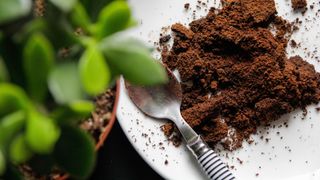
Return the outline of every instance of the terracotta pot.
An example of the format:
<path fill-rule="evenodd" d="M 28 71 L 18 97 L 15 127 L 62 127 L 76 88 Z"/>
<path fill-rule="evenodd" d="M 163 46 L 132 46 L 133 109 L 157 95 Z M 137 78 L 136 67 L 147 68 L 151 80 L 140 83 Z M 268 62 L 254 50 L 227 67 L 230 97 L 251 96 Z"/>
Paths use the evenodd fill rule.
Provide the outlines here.
<path fill-rule="evenodd" d="M 111 117 L 107 125 L 104 130 L 100 136 L 99 141 L 97 142 L 95 147 L 96 151 L 98 151 L 104 143 L 108 136 L 113 126 L 115 121 L 116 121 L 116 115 L 119 98 L 120 92 L 120 81 L 118 80 L 116 84 L 116 94 Z M 64 175 L 56 178 L 56 180 L 65 180 L 69 178 L 69 175 L 67 174 Z"/>

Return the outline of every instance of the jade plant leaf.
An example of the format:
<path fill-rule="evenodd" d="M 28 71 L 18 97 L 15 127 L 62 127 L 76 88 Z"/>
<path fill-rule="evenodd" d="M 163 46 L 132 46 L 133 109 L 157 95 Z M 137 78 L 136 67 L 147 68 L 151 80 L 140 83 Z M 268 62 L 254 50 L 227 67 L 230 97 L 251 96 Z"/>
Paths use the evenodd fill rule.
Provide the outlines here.
<path fill-rule="evenodd" d="M 77 26 L 79 26 L 84 29 L 87 30 L 86 28 L 91 24 L 90 18 L 87 13 L 86 10 L 80 2 L 76 4 L 71 12 L 70 16 L 71 16 L 72 23 Z"/>
<path fill-rule="evenodd" d="M 129 28 L 137 26 L 138 24 L 137 20 L 132 17 L 131 17 L 126 26 L 126 29 Z"/>
<path fill-rule="evenodd" d="M 70 103 L 69 106 L 70 110 L 79 115 L 79 117 L 85 117 L 91 114 L 91 113 L 94 109 L 94 105 L 91 101 L 87 101 L 83 100 L 82 101 L 78 101 Z"/>
<path fill-rule="evenodd" d="M 46 19 L 38 18 L 29 22 L 22 27 L 19 31 L 19 33 L 17 33 L 14 35 L 14 39 L 18 42 L 26 42 L 34 33 L 39 32 L 44 32 L 46 31 L 48 27 L 47 26 L 47 22 L 44 20 Z"/>
<path fill-rule="evenodd" d="M 48 84 L 49 82 L 49 89 L 51 93 L 56 101 L 57 102 L 61 104 L 65 104 L 79 100 L 80 100 L 84 98 L 84 93 L 82 89 L 81 80 L 80 82 L 78 67 L 76 63 L 65 63 L 55 66 L 55 67 L 50 74 Z"/>
<path fill-rule="evenodd" d="M 1 149 L 0 147 L 0 175 L 1 177 L 4 173 L 6 169 L 6 162 L 5 157 L 2 150 Z"/>
<path fill-rule="evenodd" d="M 109 68 L 105 60 L 103 55 L 99 50 L 99 49 L 94 46 L 93 47 L 89 47 L 82 56 L 79 63 L 79 67 L 80 75 L 83 87 L 88 94 L 92 95 L 96 95 L 103 92 L 107 87 L 109 83 L 111 77 Z"/>
<path fill-rule="evenodd" d="M 1 0 L 0 3 L 0 24 L 6 23 L 21 17 L 25 16 L 29 14 L 31 10 L 32 4 L 31 0 Z"/>
<path fill-rule="evenodd" d="M 89 0 L 79 0 L 83 5 L 90 16 L 90 17 L 92 20 L 96 20 L 98 17 L 102 9 L 107 5 L 114 1 L 115 0 L 93 0 L 95 1 Z"/>
<path fill-rule="evenodd" d="M 113 36 L 103 39 L 100 48 L 104 53 L 106 57 L 109 64 L 113 67 L 119 72 L 124 75 L 124 77 L 132 83 L 140 85 L 153 85 L 166 82 L 167 78 L 166 72 L 162 65 L 158 62 L 153 59 L 150 54 L 149 49 L 143 46 L 141 42 L 135 39 L 131 38 L 122 38 L 118 36 Z"/>
<path fill-rule="evenodd" d="M 19 164 L 24 163 L 31 158 L 32 154 L 32 153 L 29 148 L 25 140 L 25 136 L 23 134 L 19 134 L 21 135 L 16 136 L 11 143 L 9 149 L 9 154 L 11 161 L 15 163 L 15 164 Z"/>
<path fill-rule="evenodd" d="M 28 86 L 28 92 L 33 99 L 39 102 L 45 98 L 47 91 L 47 78 L 50 71 L 53 66 L 54 62 L 54 51 L 52 46 L 46 37 L 41 34 L 33 34 L 29 39 L 24 49 L 23 55 L 24 59 L 23 64 Z"/>
<path fill-rule="evenodd" d="M 59 124 L 76 123 L 80 121 L 89 116 L 94 109 L 94 106 L 93 102 L 89 101 L 81 100 L 80 101 L 76 101 L 66 105 L 66 106 L 61 107 L 55 111 L 53 112 L 52 116 L 57 122 Z"/>
<path fill-rule="evenodd" d="M 130 22 L 131 14 L 130 8 L 126 1 L 113 1 L 108 5 L 104 8 L 101 11 L 98 18 L 98 21 L 95 27 L 95 33 L 98 39 L 101 39 L 112 34 L 125 29 L 131 21 Z"/>
<path fill-rule="evenodd" d="M 25 112 L 22 110 L 15 112 L 6 116 L 1 119 L 0 120 L 0 130 L 1 134 L 0 139 L 0 147 L 7 147 L 8 145 L 11 141 L 13 137 L 21 131 L 24 125 L 26 116 L 25 117 Z"/>
<path fill-rule="evenodd" d="M 33 109 L 32 105 L 30 101 L 25 93 L 20 87 L 7 83 L 0 83 L 0 117 L 4 117 L 3 116 L 22 109 L 27 110 Z"/>
<path fill-rule="evenodd" d="M 9 78 L 8 72 L 6 68 L 5 64 L 2 58 L 1 57 L 0 55 L 0 83 L 4 81 L 7 81 Z"/>
<path fill-rule="evenodd" d="M 62 131 L 61 136 L 55 147 L 54 154 L 55 159 L 58 165 L 66 171 L 68 172 L 74 177 L 78 179 L 86 179 L 91 173 L 94 167 L 96 158 L 95 154 L 94 143 L 93 139 L 87 133 L 80 129 L 72 126 L 66 126 L 62 127 Z M 67 149 L 69 153 L 65 153 Z"/>
<path fill-rule="evenodd" d="M 60 9 L 65 12 L 69 12 L 74 6 L 77 2 L 77 0 L 49 0 L 49 1 Z"/>
<path fill-rule="evenodd" d="M 57 141 L 60 135 L 60 130 L 54 122 L 53 120 L 37 112 L 29 112 L 27 121 L 26 134 L 26 140 L 31 150 L 37 153 L 42 154 L 48 154 L 52 152 Z"/>

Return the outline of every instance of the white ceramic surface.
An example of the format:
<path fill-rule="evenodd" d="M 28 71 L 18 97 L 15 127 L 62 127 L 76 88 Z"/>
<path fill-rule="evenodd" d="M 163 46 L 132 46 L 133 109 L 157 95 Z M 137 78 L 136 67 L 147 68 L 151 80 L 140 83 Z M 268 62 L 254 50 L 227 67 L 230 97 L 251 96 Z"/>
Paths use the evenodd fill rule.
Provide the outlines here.
<path fill-rule="evenodd" d="M 236 167 L 232 170 L 239 180 L 320 180 L 320 113 L 316 112 L 315 106 L 309 106 L 307 116 L 302 120 L 302 111 L 298 110 L 283 117 L 279 120 L 273 123 L 276 127 L 268 130 L 262 129 L 262 133 L 251 137 L 258 143 L 250 145 L 245 142 L 243 148 L 231 153 L 222 150 L 220 154 L 227 163 Z M 140 113 L 130 101 L 122 84 L 118 111 L 117 115 L 121 126 L 131 143 L 144 160 L 156 171 L 166 179 L 185 180 L 194 180 L 205 179 L 192 156 L 187 151 L 183 145 L 177 148 L 168 142 L 160 130 L 160 126 L 165 122 L 151 119 Z M 128 0 L 133 8 L 135 17 L 139 20 L 140 26 L 127 34 L 139 38 L 147 42 L 152 46 L 154 41 L 158 40 L 161 28 L 176 22 L 187 23 L 193 19 L 192 11 L 196 9 L 197 0 Z M 277 4 L 278 14 L 291 21 L 299 17 L 303 22 L 301 28 L 297 33 L 293 34 L 292 39 L 301 42 L 301 46 L 298 50 L 288 47 L 287 51 L 289 55 L 300 55 L 316 66 L 317 71 L 320 71 L 320 63 L 317 62 L 315 57 L 320 55 L 319 50 L 314 57 L 307 57 L 307 53 L 302 50 L 307 47 L 310 52 L 316 50 L 320 42 L 319 32 L 320 30 L 320 18 L 313 19 L 320 6 L 318 0 L 308 0 L 309 5 L 316 1 L 314 9 L 310 10 L 303 16 L 299 13 L 294 13 L 291 9 L 289 0 L 276 0 Z M 208 0 L 208 6 L 219 7 L 219 0 Z M 197 18 L 206 14 L 205 7 L 195 13 Z M 184 9 L 184 4 L 188 2 L 192 7 L 187 13 Z M 261 135 L 271 140 L 268 143 L 264 140 L 260 140 Z M 287 128 L 283 126 L 284 121 L 289 123 Z M 306 17 L 312 21 L 305 21 Z M 159 54 L 155 53 L 155 57 L 159 57 Z M 243 161 L 242 165 L 237 158 Z M 276 132 L 280 132 L 279 136 Z"/>

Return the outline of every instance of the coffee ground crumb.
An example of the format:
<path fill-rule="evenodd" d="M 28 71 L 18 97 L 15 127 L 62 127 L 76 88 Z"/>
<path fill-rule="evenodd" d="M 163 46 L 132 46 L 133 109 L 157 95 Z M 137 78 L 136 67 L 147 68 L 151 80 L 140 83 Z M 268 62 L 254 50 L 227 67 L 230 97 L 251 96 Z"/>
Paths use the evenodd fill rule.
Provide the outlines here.
<path fill-rule="evenodd" d="M 307 4 L 307 1 L 305 0 L 291 0 L 293 10 L 294 9 L 295 10 L 299 9 L 303 9 L 306 8 Z"/>
<path fill-rule="evenodd" d="M 242 164 L 243 164 L 243 161 L 241 159 L 237 158 L 236 158 L 239 163 Z"/>
<path fill-rule="evenodd" d="M 291 39 L 290 44 L 292 48 L 296 48 L 297 46 L 297 44 L 295 40 L 292 40 Z"/>
<path fill-rule="evenodd" d="M 171 36 L 169 35 L 165 35 L 161 37 L 159 41 L 159 44 L 162 45 L 168 42 L 171 38 Z"/>
<path fill-rule="evenodd" d="M 184 118 L 196 132 L 200 134 L 209 145 L 213 147 L 218 143 L 222 144 L 225 149 L 232 150 L 241 147 L 243 140 L 249 139 L 250 135 L 257 132 L 257 126 L 265 126 L 282 115 L 290 112 L 297 108 L 305 109 L 307 105 L 318 102 L 320 98 L 320 75 L 315 71 L 314 66 L 308 63 L 298 56 L 288 57 L 285 50 L 288 44 L 288 40 L 293 28 L 287 21 L 277 15 L 274 0 L 231 0 L 220 9 L 211 8 L 206 17 L 191 22 L 188 27 L 178 24 L 172 25 L 173 37 L 173 45 L 171 49 L 165 49 L 162 53 L 162 61 L 172 70 L 178 69 L 180 75 L 183 92 L 183 97 L 181 109 Z M 169 123 L 164 126 L 164 133 L 170 138 L 175 131 L 173 123 Z"/>
<path fill-rule="evenodd" d="M 184 4 L 184 6 L 185 10 L 189 10 L 190 6 L 190 3 L 188 3 Z"/>

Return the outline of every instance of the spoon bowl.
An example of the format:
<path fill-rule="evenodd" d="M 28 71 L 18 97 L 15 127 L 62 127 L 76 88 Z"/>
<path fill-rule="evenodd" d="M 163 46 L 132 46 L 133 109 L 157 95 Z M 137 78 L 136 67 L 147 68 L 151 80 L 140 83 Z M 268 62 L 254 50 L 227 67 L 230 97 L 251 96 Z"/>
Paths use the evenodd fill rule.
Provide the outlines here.
<path fill-rule="evenodd" d="M 126 86 L 129 96 L 135 105 L 143 112 L 147 115 L 155 118 L 164 119 L 168 119 L 174 122 L 177 127 L 185 140 L 188 148 L 194 155 L 197 159 L 202 168 L 207 175 L 209 179 L 214 180 L 234 180 L 235 178 L 224 163 L 223 163 L 219 157 L 202 139 L 186 122 L 181 115 L 180 109 L 182 98 L 182 89 L 177 79 L 171 71 L 168 68 L 167 71 L 169 81 L 165 84 L 154 86 L 141 86 L 131 85 L 130 83 L 126 83 Z"/>
<path fill-rule="evenodd" d="M 166 119 L 173 116 L 174 111 L 180 111 L 180 107 L 182 99 L 182 90 L 180 84 L 177 79 L 171 71 L 167 69 L 168 78 L 168 82 L 166 84 L 153 86 L 138 86 L 132 85 L 127 82 L 125 84 L 128 91 L 129 96 L 136 106 L 142 111 L 146 114 L 152 117 L 162 119 Z"/>

